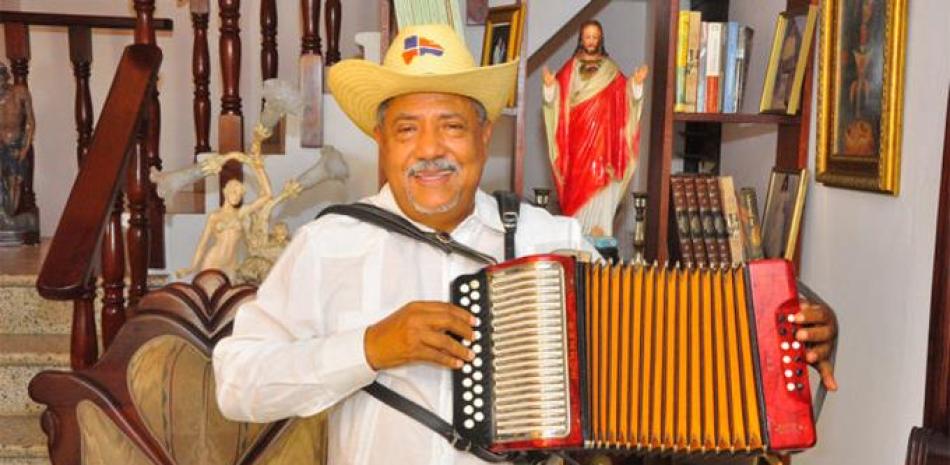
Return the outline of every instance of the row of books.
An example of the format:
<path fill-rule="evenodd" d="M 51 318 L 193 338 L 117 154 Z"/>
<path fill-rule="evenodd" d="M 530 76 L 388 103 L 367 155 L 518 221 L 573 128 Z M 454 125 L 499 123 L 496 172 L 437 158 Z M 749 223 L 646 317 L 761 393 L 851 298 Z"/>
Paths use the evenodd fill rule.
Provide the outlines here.
<path fill-rule="evenodd" d="M 675 111 L 689 113 L 737 113 L 741 110 L 747 79 L 748 65 L 751 52 L 753 29 L 734 22 L 704 22 L 700 12 L 686 10 L 679 13 L 676 65 L 677 73 Z"/>
<path fill-rule="evenodd" d="M 748 260 L 763 258 L 760 223 L 758 217 L 755 194 L 753 189 L 742 189 L 741 195 L 737 196 L 732 178 L 727 176 L 679 174 L 671 176 L 671 221 L 675 221 L 675 225 L 671 225 L 669 249 L 673 258 L 686 267 L 727 267 L 740 265 Z"/>

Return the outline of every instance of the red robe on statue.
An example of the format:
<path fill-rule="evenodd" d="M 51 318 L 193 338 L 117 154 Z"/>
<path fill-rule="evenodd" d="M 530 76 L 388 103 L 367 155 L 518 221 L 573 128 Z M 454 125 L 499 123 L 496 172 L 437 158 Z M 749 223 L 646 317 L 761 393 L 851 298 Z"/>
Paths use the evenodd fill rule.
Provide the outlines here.
<path fill-rule="evenodd" d="M 629 111 L 627 81 L 623 73 L 616 71 L 614 76 L 605 87 L 590 98 L 571 106 L 571 89 L 576 58 L 571 58 L 556 75 L 560 90 L 560 110 L 557 123 L 556 139 L 559 155 L 554 164 L 556 185 L 562 213 L 566 215 L 573 215 L 599 191 L 612 182 L 618 182 L 623 178 L 630 162 L 629 158 L 630 150 L 625 134 Z M 635 131 L 634 147 L 638 147 L 639 131 Z"/>

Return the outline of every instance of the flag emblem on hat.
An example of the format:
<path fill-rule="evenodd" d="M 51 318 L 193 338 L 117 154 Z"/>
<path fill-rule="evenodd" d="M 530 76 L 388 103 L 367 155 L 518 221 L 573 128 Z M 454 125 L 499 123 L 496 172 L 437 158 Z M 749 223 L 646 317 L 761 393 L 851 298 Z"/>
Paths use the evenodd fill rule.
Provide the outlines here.
<path fill-rule="evenodd" d="M 427 55 L 442 56 L 444 52 L 444 48 L 432 40 L 416 35 L 408 36 L 404 41 L 404 51 L 402 55 L 406 64 L 410 64 L 415 57 Z"/>

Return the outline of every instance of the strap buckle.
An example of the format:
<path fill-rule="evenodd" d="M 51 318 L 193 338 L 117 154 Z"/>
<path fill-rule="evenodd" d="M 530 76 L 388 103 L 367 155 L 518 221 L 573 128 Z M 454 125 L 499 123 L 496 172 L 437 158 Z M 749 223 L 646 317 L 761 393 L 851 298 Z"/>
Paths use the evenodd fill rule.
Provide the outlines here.
<path fill-rule="evenodd" d="M 451 446 L 457 450 L 464 452 L 469 452 L 472 446 L 472 442 L 467 440 L 463 437 L 456 431 L 452 429 L 452 436 L 449 442 Z M 459 441 L 463 441 L 464 447 L 458 447 L 457 445 Z"/>
<path fill-rule="evenodd" d="M 501 217 L 504 228 L 507 230 L 514 228 L 517 224 L 519 219 L 519 213 L 512 211 L 507 211 L 502 213 L 502 217 Z"/>

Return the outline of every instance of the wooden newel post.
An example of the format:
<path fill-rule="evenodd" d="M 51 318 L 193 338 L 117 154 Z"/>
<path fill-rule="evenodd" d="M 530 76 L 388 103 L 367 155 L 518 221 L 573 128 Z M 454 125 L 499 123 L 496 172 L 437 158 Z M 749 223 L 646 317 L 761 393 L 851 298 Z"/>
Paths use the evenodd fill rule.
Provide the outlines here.
<path fill-rule="evenodd" d="M 241 44 L 239 21 L 240 21 L 240 0 L 219 0 L 221 23 L 220 31 L 219 50 L 222 75 L 222 81 L 221 114 L 219 120 L 219 131 L 218 152 L 243 151 L 244 145 L 242 102 L 240 94 Z M 230 179 L 243 179 L 240 162 L 232 161 L 225 165 L 220 175 L 221 200 L 223 204 L 223 188 Z"/>
<path fill-rule="evenodd" d="M 71 369 L 78 370 L 92 366 L 98 360 L 98 344 L 95 326 L 94 308 L 95 286 L 94 280 L 90 280 L 86 287 L 86 293 L 79 299 L 74 301 L 74 307 L 71 330 L 70 353 Z"/>
<path fill-rule="evenodd" d="M 92 134 L 94 117 L 89 82 L 91 73 L 92 53 L 92 37 L 90 27 L 72 26 L 69 29 L 69 46 L 70 56 L 76 81 L 75 108 L 74 108 L 77 132 L 77 158 L 80 164 L 87 153 Z"/>
<path fill-rule="evenodd" d="M 342 6 L 340 0 L 327 0 L 325 7 L 325 29 L 327 36 L 327 48 L 326 57 L 327 65 L 330 66 L 340 61 L 341 55 L 339 46 L 340 42 Z"/>
<path fill-rule="evenodd" d="M 301 119 L 300 136 L 301 146 L 308 148 L 318 148 L 323 146 L 323 59 L 319 34 L 320 0 L 301 0 L 302 31 L 301 54 L 299 64 L 299 80 L 301 93 L 304 103 L 304 107 Z"/>
<path fill-rule="evenodd" d="M 155 0 L 134 0 L 134 7 L 136 18 L 135 44 L 156 44 L 156 37 L 153 22 L 155 7 Z"/>
<path fill-rule="evenodd" d="M 193 110 L 196 139 L 195 148 L 195 155 L 211 151 L 210 140 L 211 109 L 210 94 L 210 54 L 207 34 L 210 20 L 210 11 L 209 0 L 191 0 L 190 8 L 194 34 L 192 65 L 194 88 L 194 95 Z"/>

